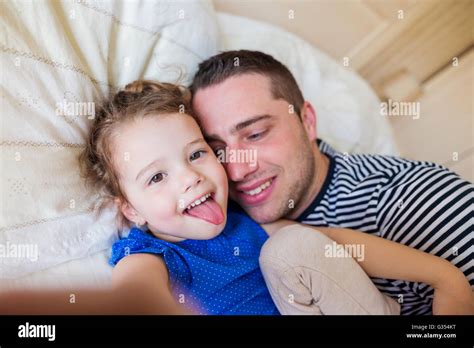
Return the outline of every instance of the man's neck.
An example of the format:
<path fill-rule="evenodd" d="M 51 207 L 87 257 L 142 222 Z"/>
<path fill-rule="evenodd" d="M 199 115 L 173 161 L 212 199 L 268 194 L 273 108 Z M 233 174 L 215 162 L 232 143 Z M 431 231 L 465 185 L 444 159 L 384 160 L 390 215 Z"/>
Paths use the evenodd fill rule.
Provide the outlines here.
<path fill-rule="evenodd" d="M 329 169 L 329 158 L 316 147 L 313 152 L 315 157 L 315 176 L 313 180 L 309 190 L 307 190 L 308 193 L 303 196 L 297 208 L 295 209 L 289 214 L 285 217 L 288 219 L 294 220 L 300 216 L 311 204 L 315 199 L 320 192 L 325 181 L 327 177 Z"/>

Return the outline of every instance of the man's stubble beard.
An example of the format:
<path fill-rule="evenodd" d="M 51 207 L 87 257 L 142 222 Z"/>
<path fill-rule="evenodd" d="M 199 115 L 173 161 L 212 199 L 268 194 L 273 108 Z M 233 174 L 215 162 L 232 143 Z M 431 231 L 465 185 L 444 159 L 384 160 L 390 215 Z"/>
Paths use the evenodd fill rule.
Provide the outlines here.
<path fill-rule="evenodd" d="M 280 207 L 277 215 L 276 213 L 272 221 L 279 219 L 284 218 L 293 213 L 293 211 L 298 210 L 303 203 L 305 196 L 309 191 L 315 177 L 315 158 L 310 145 L 306 138 L 299 144 L 304 151 L 300 152 L 299 154 L 296 168 L 299 169 L 298 174 L 294 173 L 289 173 L 291 179 L 293 179 L 290 184 L 284 195 L 285 198 Z"/>
<path fill-rule="evenodd" d="M 315 177 L 315 157 L 312 149 L 312 145 L 308 140 L 304 131 L 301 126 L 302 131 L 299 135 L 300 142 L 298 144 L 295 148 L 302 150 L 296 152 L 298 154 L 293 171 L 297 171 L 298 172 L 289 173 L 285 171 L 288 178 L 291 180 L 288 187 L 283 191 L 282 200 L 278 205 L 274 204 L 269 205 L 277 207 L 263 216 L 257 213 L 252 215 L 250 210 L 246 211 L 253 219 L 260 223 L 269 223 L 286 217 L 299 208 L 310 188 Z M 260 207 L 255 207 L 257 211 Z"/>

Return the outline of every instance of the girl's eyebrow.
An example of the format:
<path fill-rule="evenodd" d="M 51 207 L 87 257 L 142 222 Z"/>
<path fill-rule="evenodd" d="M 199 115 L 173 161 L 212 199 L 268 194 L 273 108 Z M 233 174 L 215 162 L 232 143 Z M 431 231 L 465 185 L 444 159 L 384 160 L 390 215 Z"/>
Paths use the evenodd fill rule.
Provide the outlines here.
<path fill-rule="evenodd" d="M 162 161 L 160 160 L 162 159 L 156 159 L 153 161 L 141 170 L 138 174 L 136 178 L 136 181 L 152 167 L 156 164 Z"/>
<path fill-rule="evenodd" d="M 194 144 L 202 142 L 205 143 L 205 140 L 202 138 L 198 138 L 191 142 L 186 145 L 185 148 L 187 148 Z"/>
<path fill-rule="evenodd" d="M 136 181 L 152 167 L 156 164 L 162 161 L 159 159 L 160 158 L 156 159 L 142 169 L 138 174 L 136 178 Z M 202 138 L 198 138 L 191 142 L 186 145 L 185 148 L 191 147 L 190 146 L 200 142 L 205 143 L 204 139 Z"/>

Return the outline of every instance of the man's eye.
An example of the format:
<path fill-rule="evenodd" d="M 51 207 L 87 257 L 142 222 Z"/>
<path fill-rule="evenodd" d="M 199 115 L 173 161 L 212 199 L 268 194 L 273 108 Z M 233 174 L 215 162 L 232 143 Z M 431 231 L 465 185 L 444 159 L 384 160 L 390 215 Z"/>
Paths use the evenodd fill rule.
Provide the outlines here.
<path fill-rule="evenodd" d="M 197 151 L 191 154 L 190 159 L 190 161 L 193 161 L 198 159 L 206 153 L 208 151 L 200 150 L 198 151 Z"/>
<path fill-rule="evenodd" d="M 254 141 L 252 140 L 257 140 L 261 138 L 267 131 L 262 131 L 262 132 L 251 134 L 252 135 L 248 136 L 248 139 Z"/>
<path fill-rule="evenodd" d="M 217 156 L 218 156 L 223 153 L 225 152 L 225 148 L 223 147 L 217 147 L 213 149 L 214 154 Z"/>
<path fill-rule="evenodd" d="M 164 174 L 162 173 L 158 173 L 154 175 L 151 179 L 149 183 L 150 186 L 151 184 L 161 182 L 164 178 Z"/>

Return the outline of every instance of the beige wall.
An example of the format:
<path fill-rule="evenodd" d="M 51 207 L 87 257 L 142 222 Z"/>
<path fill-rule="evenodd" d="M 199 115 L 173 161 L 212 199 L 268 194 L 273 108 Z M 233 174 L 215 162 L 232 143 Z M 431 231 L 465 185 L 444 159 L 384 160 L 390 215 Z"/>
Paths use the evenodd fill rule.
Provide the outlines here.
<path fill-rule="evenodd" d="M 435 4 L 442 1 L 449 2 L 450 0 L 356 0 L 214 0 L 214 5 L 217 10 L 248 17 L 277 25 L 300 36 L 317 47 L 328 53 L 334 58 L 341 59 L 357 49 L 364 41 L 368 40 L 390 22 L 398 20 L 399 10 L 404 10 L 404 17 L 408 17 L 418 5 L 429 4 Z"/>
<path fill-rule="evenodd" d="M 300 1 L 278 0 L 271 1 L 265 0 L 213 0 L 217 10 L 244 16 L 278 25 L 298 35 L 319 48 L 325 51 L 335 58 L 342 58 L 353 47 L 380 24 L 379 16 L 368 8 L 355 1 Z M 293 11 L 294 19 L 290 18 L 290 11 Z M 337 32 L 337 40 L 333 40 L 335 32 Z"/>
<path fill-rule="evenodd" d="M 344 58 L 348 59 L 350 66 L 369 82 L 381 98 L 402 101 L 412 101 L 420 103 L 420 118 L 416 120 L 405 117 L 391 117 L 390 121 L 394 127 L 396 139 L 404 157 L 438 162 L 451 168 L 470 181 L 474 181 L 473 82 L 473 24 L 472 18 L 474 1 L 466 0 L 290 0 L 214 0 L 216 10 L 264 21 L 281 27 L 300 36 L 342 63 Z"/>

